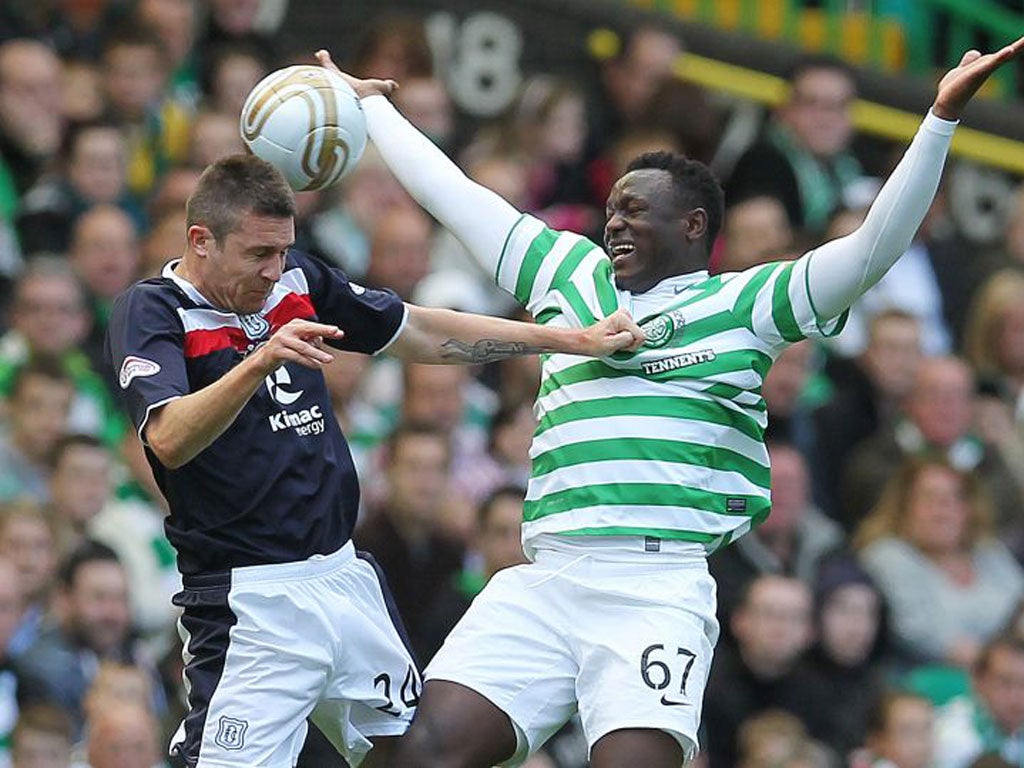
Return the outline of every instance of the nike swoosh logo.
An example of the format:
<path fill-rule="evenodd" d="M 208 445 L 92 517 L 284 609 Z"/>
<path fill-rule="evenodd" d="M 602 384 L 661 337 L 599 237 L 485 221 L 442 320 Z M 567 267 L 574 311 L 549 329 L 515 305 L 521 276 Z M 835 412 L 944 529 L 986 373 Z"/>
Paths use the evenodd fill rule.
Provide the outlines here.
<path fill-rule="evenodd" d="M 675 286 L 674 289 L 674 294 L 677 295 L 681 293 L 687 289 L 687 287 L 685 286 Z"/>
<path fill-rule="evenodd" d="M 668 699 L 663 695 L 661 698 L 661 704 L 667 706 L 689 706 L 689 703 L 684 701 L 673 701 Z"/>

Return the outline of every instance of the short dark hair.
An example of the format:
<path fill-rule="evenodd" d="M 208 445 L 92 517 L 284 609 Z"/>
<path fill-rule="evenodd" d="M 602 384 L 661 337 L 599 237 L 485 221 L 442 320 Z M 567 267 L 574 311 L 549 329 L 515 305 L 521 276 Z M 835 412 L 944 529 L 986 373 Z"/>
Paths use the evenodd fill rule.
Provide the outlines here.
<path fill-rule="evenodd" d="M 93 540 L 86 540 L 71 552 L 60 566 L 58 577 L 61 587 L 66 590 L 72 589 L 80 570 L 85 566 L 95 562 L 107 562 L 122 565 L 117 553 L 109 546 Z"/>
<path fill-rule="evenodd" d="M 121 47 L 129 47 L 136 48 L 147 47 L 153 49 L 158 55 L 164 68 L 169 67 L 169 55 L 166 43 L 157 30 L 150 24 L 143 22 L 136 18 L 127 18 L 120 21 L 104 38 L 101 47 L 101 58 L 105 60 L 113 49 Z"/>
<path fill-rule="evenodd" d="M 721 185 L 709 168 L 705 164 L 676 153 L 664 151 L 645 152 L 633 159 L 627 167 L 626 172 L 649 169 L 666 170 L 672 177 L 676 204 L 683 210 L 691 210 L 699 207 L 705 209 L 708 218 L 706 243 L 709 252 L 721 228 L 724 215 L 724 194 Z"/>
<path fill-rule="evenodd" d="M 857 80 L 855 71 L 849 64 L 834 56 L 826 54 L 805 54 L 796 59 L 785 72 L 785 78 L 791 85 L 809 72 L 822 70 L 836 72 L 845 76 L 856 88 Z"/>
<path fill-rule="evenodd" d="M 999 649 L 1006 649 L 1018 655 L 1024 655 L 1024 638 L 1012 631 L 1008 631 L 997 635 L 986 643 L 982 648 L 973 666 L 974 675 L 981 675 L 986 673 L 990 664 L 995 651 Z"/>
<path fill-rule="evenodd" d="M 71 449 L 77 447 L 83 447 L 92 449 L 101 450 L 107 453 L 108 449 L 101 440 L 92 435 L 77 433 L 63 435 L 55 445 L 50 456 L 50 467 L 55 470 L 66 453 Z"/>
<path fill-rule="evenodd" d="M 19 713 L 17 721 L 12 733 L 12 740 L 16 745 L 19 740 L 19 736 L 26 731 L 39 732 L 58 737 L 67 742 L 70 747 L 74 739 L 74 727 L 72 718 L 66 710 L 56 705 L 48 703 L 39 703 L 22 708 Z"/>
<path fill-rule="evenodd" d="M 424 437 L 437 439 L 444 445 L 446 452 L 446 464 L 450 464 L 452 457 L 451 437 L 444 431 L 433 425 L 421 422 L 400 422 L 386 439 L 386 450 L 387 460 L 390 464 L 401 442 L 407 438 Z"/>
<path fill-rule="evenodd" d="M 483 528 L 487 523 L 494 508 L 498 502 L 504 499 L 511 499 L 521 504 L 525 501 L 526 489 L 520 485 L 514 484 L 506 484 L 497 488 L 487 495 L 485 499 L 479 505 L 477 513 L 477 521 L 479 528 Z"/>
<path fill-rule="evenodd" d="M 74 388 L 74 383 L 62 360 L 58 356 L 43 354 L 35 354 L 16 370 L 13 376 L 9 398 L 14 399 L 19 395 L 26 382 L 30 377 L 34 376 L 65 384 L 70 387 Z"/>
<path fill-rule="evenodd" d="M 240 219 L 247 213 L 268 217 L 289 218 L 296 215 L 294 194 L 284 177 L 273 165 L 253 155 L 235 154 L 218 160 L 206 168 L 186 205 L 186 227 L 201 225 L 209 229 L 218 242 L 235 230 Z"/>
<path fill-rule="evenodd" d="M 885 689 L 878 697 L 870 709 L 866 723 L 866 735 L 877 737 L 885 733 L 890 725 L 889 720 L 896 704 L 905 701 L 923 704 L 931 708 L 932 704 L 928 698 L 915 692 L 901 688 Z"/>

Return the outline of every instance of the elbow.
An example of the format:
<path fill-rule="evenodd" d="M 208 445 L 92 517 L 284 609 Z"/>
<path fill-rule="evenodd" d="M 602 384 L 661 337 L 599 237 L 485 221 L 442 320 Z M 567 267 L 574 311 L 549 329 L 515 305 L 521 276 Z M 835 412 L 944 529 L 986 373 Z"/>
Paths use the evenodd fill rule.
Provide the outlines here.
<path fill-rule="evenodd" d="M 151 451 L 165 468 L 169 470 L 176 470 L 185 464 L 189 459 L 180 446 L 176 446 L 173 441 L 166 437 L 158 430 L 146 429 L 146 443 Z"/>

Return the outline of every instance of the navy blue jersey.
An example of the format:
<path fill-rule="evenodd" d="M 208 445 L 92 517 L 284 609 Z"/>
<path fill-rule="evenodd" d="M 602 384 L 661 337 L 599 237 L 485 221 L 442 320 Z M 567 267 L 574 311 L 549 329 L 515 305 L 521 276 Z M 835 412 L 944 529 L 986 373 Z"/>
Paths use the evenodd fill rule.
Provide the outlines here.
<path fill-rule="evenodd" d="M 354 526 L 359 499 L 358 482 L 349 449 L 334 416 L 323 374 L 290 362 L 270 374 L 226 431 L 199 455 L 177 470 L 167 470 L 147 447 L 147 457 L 171 510 L 166 522 L 167 536 L 178 552 L 179 569 L 185 574 L 225 570 L 232 567 L 294 561 L 335 551 L 347 541 Z M 153 409 L 216 382 L 277 329 L 296 317 L 337 325 L 346 333 L 336 347 L 371 354 L 385 347 L 398 335 L 405 318 L 405 306 L 395 294 L 351 284 L 344 274 L 302 254 L 288 254 L 284 273 L 260 312 L 242 316 L 213 308 L 191 284 L 177 276 L 168 264 L 161 277 L 138 282 L 116 301 L 108 329 L 107 353 L 129 413 L 145 442 L 145 423 Z"/>

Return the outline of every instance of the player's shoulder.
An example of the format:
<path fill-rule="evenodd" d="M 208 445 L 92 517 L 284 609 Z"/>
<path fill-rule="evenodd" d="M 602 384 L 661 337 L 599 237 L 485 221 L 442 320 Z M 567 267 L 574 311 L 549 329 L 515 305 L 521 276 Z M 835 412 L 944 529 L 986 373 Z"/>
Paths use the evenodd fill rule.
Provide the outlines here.
<path fill-rule="evenodd" d="M 147 316 L 172 315 L 176 316 L 179 308 L 186 309 L 195 303 L 173 281 L 167 277 L 158 276 L 136 282 L 117 297 L 114 304 L 113 318 L 127 315 L 136 316 L 142 315 Z"/>

